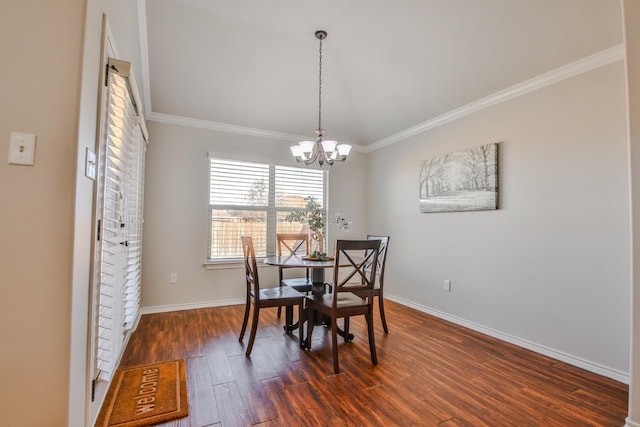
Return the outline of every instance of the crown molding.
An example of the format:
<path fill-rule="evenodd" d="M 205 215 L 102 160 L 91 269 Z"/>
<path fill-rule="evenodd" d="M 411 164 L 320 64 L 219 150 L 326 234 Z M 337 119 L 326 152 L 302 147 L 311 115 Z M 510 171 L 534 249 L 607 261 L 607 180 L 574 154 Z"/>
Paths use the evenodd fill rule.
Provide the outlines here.
<path fill-rule="evenodd" d="M 154 112 L 150 112 L 147 117 L 147 120 L 152 121 L 189 127 L 198 128 L 217 131 L 244 135 L 296 143 L 302 140 L 309 139 L 308 136 L 297 135 L 274 131 L 254 128 L 205 120 Z M 352 150 L 359 152 L 366 152 L 366 147 L 352 144 Z"/>
<path fill-rule="evenodd" d="M 308 139 L 308 137 L 285 133 L 230 124 L 186 117 L 154 112 L 148 113 L 148 120 L 158 122 L 211 130 L 273 139 L 293 142 L 297 142 L 303 139 Z"/>
<path fill-rule="evenodd" d="M 545 73 L 455 109 L 380 140 L 366 147 L 368 152 L 374 151 L 437 127 L 478 111 L 570 78 L 625 58 L 624 44 L 619 44 Z"/>

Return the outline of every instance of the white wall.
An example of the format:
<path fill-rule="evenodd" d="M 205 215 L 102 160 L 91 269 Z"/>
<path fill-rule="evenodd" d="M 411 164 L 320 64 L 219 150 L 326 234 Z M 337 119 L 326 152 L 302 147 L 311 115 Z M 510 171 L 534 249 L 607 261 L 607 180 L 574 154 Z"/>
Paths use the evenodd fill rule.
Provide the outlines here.
<path fill-rule="evenodd" d="M 514 99 L 371 153 L 369 157 L 369 173 L 378 190 L 369 200 L 371 215 L 370 228 L 391 235 L 386 281 L 387 293 L 428 310 L 440 312 L 460 321 L 477 325 L 568 357 L 617 378 L 626 378 L 629 368 L 629 297 L 630 270 L 628 157 L 626 153 L 624 75 L 622 60 L 612 64 Z M 500 142 L 500 179 L 501 207 L 497 211 L 420 214 L 418 203 L 418 173 L 421 160 L 492 142 Z M 452 280 L 452 292 L 443 292 L 444 279 Z"/>
<path fill-rule="evenodd" d="M 287 165 L 295 165 L 288 148 L 290 143 L 279 141 L 156 122 L 148 122 L 151 143 L 148 147 L 145 183 L 145 213 L 144 232 L 142 304 L 146 311 L 194 307 L 235 302 L 244 296 L 244 281 L 242 264 L 228 269 L 206 270 L 203 266 L 206 256 L 208 228 L 208 183 L 209 163 L 206 152 L 212 152 L 224 158 L 271 162 Z M 368 190 L 363 181 L 366 165 L 363 153 L 353 153 L 346 163 L 333 166 L 329 175 L 330 195 L 329 206 L 330 214 L 339 211 L 354 221 L 349 233 L 342 233 L 332 228 L 329 237 L 363 237 L 366 233 L 367 216 L 365 203 Z M 277 269 L 266 267 L 261 270 L 261 283 L 275 282 Z M 169 285 L 169 275 L 173 272 L 178 273 L 178 284 Z"/>
<path fill-rule="evenodd" d="M 632 228 L 632 240 L 633 244 L 632 253 L 632 293 L 631 304 L 632 308 L 631 335 L 631 377 L 629 395 L 629 408 L 627 422 L 627 427 L 640 427 L 640 421 L 640 0 L 622 0 L 623 10 L 626 54 L 629 134 L 629 148 L 631 171 Z"/>
<path fill-rule="evenodd" d="M 2 3 L 0 19 L 0 54 L 3 59 L 0 95 L 0 262 L 2 297 L 0 304 L 0 379 L 1 424 L 9 426 L 23 426 L 66 425 L 68 404 L 70 323 L 75 168 L 84 12 L 84 0 L 61 0 L 46 2 L 11 0 Z M 19 166 L 7 164 L 10 131 L 37 134 L 35 166 Z"/>

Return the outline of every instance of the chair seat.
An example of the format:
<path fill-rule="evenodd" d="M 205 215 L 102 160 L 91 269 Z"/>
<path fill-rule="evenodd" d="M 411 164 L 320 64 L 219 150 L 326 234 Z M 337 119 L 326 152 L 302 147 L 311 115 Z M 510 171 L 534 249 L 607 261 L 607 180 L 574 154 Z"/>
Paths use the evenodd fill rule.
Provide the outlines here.
<path fill-rule="evenodd" d="M 288 286 L 300 292 L 304 293 L 312 291 L 312 281 L 304 277 L 298 278 L 288 278 L 280 280 L 283 286 Z"/>
<path fill-rule="evenodd" d="M 265 302 L 271 300 L 279 300 L 288 299 L 297 300 L 305 296 L 293 288 L 286 286 L 278 286 L 280 287 L 268 288 L 264 288 L 260 289 L 260 294 L 259 298 L 261 302 Z M 251 293 L 253 297 L 255 295 L 253 291 Z"/>
<path fill-rule="evenodd" d="M 378 287 L 374 287 L 373 290 L 373 295 L 376 296 L 380 296 L 381 289 L 378 285 Z M 357 294 L 359 293 L 355 292 L 353 293 Z"/>
<path fill-rule="evenodd" d="M 338 295 L 337 304 L 337 308 L 351 308 L 362 307 L 367 308 L 368 304 L 365 298 L 362 298 L 354 294 L 342 292 Z M 310 295 L 306 296 L 307 300 L 313 301 L 313 303 L 331 309 L 333 304 L 333 294 L 324 294 L 322 295 Z"/>

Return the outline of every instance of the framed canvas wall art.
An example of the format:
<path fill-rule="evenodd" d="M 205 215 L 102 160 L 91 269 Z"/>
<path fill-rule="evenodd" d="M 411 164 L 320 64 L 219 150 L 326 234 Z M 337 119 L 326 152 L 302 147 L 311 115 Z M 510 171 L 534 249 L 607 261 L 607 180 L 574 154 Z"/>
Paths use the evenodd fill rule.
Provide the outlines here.
<path fill-rule="evenodd" d="M 424 160 L 421 164 L 419 179 L 420 211 L 424 213 L 487 210 L 498 209 L 498 143 L 492 143 L 466 150 Z"/>

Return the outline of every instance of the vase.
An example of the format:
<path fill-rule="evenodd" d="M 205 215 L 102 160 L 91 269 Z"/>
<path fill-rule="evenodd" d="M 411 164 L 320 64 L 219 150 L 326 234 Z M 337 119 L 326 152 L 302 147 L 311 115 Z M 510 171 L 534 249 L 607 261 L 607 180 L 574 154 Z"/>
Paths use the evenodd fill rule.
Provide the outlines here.
<path fill-rule="evenodd" d="M 310 234 L 310 249 L 312 253 L 315 252 L 323 253 L 325 252 L 324 247 L 324 237 L 322 232 L 320 231 L 311 231 Z"/>

